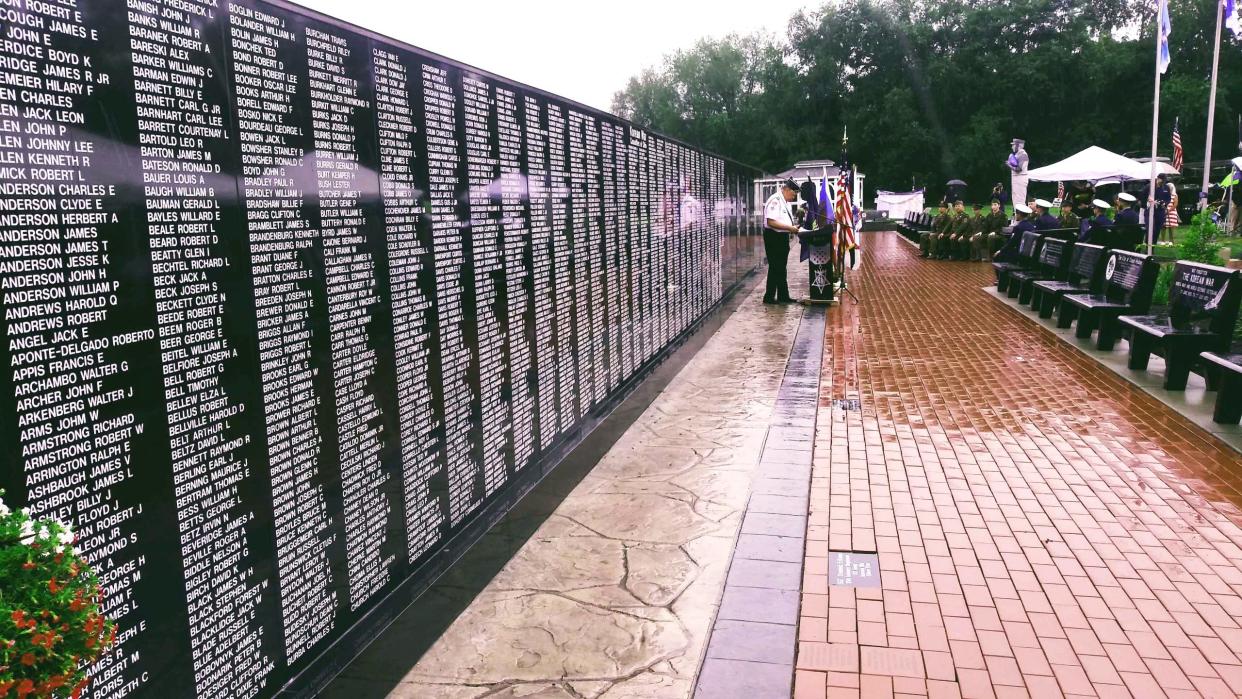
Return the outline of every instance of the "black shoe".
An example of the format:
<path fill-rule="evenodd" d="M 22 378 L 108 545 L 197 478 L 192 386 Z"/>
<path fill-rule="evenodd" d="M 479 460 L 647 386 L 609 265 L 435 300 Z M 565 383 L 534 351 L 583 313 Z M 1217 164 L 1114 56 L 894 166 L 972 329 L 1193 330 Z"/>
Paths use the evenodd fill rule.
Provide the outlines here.
<path fill-rule="evenodd" d="M 762 303 L 768 305 L 773 305 L 779 303 L 778 301 L 771 299 L 765 297 L 764 299 L 763 297 Z"/>
<path fill-rule="evenodd" d="M 783 298 L 776 301 L 777 304 L 788 304 L 795 303 L 797 302 L 790 298 Z"/>

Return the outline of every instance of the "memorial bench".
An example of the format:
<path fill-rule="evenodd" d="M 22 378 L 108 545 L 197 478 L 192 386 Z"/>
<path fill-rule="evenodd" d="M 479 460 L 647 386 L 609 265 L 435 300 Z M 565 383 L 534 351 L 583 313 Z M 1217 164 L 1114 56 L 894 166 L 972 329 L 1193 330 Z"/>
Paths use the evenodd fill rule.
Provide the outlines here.
<path fill-rule="evenodd" d="M 1046 235 L 1037 260 L 1035 270 L 1017 270 L 1010 273 L 1010 278 L 1007 288 L 1008 298 L 1017 298 L 1019 303 L 1024 305 L 1030 302 L 1035 282 L 1047 280 L 1064 280 L 1067 276 L 1074 244 L 1072 240 L 1064 240 Z"/>
<path fill-rule="evenodd" d="M 1030 304 L 1032 309 L 1038 311 L 1040 318 L 1051 318 L 1063 296 L 1069 293 L 1082 294 L 1099 293 L 1102 286 L 1104 268 L 1107 257 L 1107 250 L 1104 246 L 1085 243 L 1076 243 L 1072 250 L 1066 276 L 1062 278 L 1035 281 L 1032 285 Z M 1058 326 L 1068 328 L 1074 319 L 1072 314 L 1059 319 Z"/>
<path fill-rule="evenodd" d="M 1139 250 L 1146 240 L 1146 228 L 1140 224 L 1116 224 L 1105 230 L 1096 232 L 1091 238 L 1091 242 L 1113 249 L 1134 252 Z"/>
<path fill-rule="evenodd" d="M 1231 352 L 1203 352 L 1200 356 L 1205 363 L 1209 378 L 1209 385 L 1217 385 L 1218 391 L 1213 416 L 1214 422 L 1221 424 L 1238 424 L 1242 417 L 1242 354 Z"/>
<path fill-rule="evenodd" d="M 1035 270 L 1037 258 L 1045 235 L 1038 231 L 1025 231 L 1022 235 L 1018 248 L 1018 258 L 1016 262 L 996 262 L 992 263 L 993 268 L 996 275 L 996 287 L 998 293 L 1007 293 L 1008 286 L 1013 272 Z"/>
<path fill-rule="evenodd" d="M 1060 303 L 1062 318 L 1077 316 L 1076 338 L 1086 339 L 1098 328 L 1097 349 L 1108 351 L 1112 349 L 1118 334 L 1118 316 L 1145 314 L 1149 310 L 1159 266 L 1154 257 L 1126 251 L 1113 250 L 1108 253 L 1100 291 L 1095 293 L 1077 294 L 1064 294 Z M 1059 318 L 1058 327 L 1063 324 Z"/>
<path fill-rule="evenodd" d="M 1153 315 L 1123 315 L 1118 318 L 1121 332 L 1129 341 L 1129 369 L 1145 371 L 1152 353 L 1164 357 L 1166 368 L 1164 386 L 1165 390 L 1185 390 L 1190 370 L 1203 352 L 1227 352 L 1231 343 L 1242 294 L 1242 272 L 1221 267 L 1188 261 L 1176 261 L 1174 268 L 1167 312 Z"/>

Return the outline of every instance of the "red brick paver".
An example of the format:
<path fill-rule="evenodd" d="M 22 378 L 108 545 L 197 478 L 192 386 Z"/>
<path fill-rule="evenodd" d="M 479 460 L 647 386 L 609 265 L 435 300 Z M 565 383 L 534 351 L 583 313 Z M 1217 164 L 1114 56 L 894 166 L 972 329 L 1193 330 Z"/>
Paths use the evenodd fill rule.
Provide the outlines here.
<path fill-rule="evenodd" d="M 924 261 L 892 233 L 866 235 L 862 269 L 852 279 L 862 299 L 829 310 L 803 588 L 796 697 L 1134 697 L 1242 695 L 1242 491 L 1242 460 L 1228 447 L 980 291 L 992 278 L 989 265 Z M 828 550 L 878 551 L 882 589 L 828 587 Z M 833 402 L 857 398 L 862 409 L 854 411 Z"/>

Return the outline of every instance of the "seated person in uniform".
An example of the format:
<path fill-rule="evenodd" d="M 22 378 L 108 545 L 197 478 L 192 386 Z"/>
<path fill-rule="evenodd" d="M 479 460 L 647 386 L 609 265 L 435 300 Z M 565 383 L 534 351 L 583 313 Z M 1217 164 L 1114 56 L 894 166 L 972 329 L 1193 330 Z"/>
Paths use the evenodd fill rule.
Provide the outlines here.
<path fill-rule="evenodd" d="M 950 220 L 947 202 L 942 201 L 939 206 L 939 213 L 932 221 L 930 229 L 920 234 L 920 256 L 926 258 L 934 256 L 936 247 L 936 241 L 939 234 Z"/>
<path fill-rule="evenodd" d="M 1083 231 L 1078 242 L 1087 243 L 1095 242 L 1104 239 L 1113 226 L 1113 222 L 1106 214 L 1112 208 L 1108 203 L 1100 199 L 1094 199 L 1092 203 L 1093 218 L 1083 222 Z"/>
<path fill-rule="evenodd" d="M 1070 195 L 1073 212 L 1079 217 L 1080 221 L 1090 218 L 1091 214 L 1091 203 L 1095 198 L 1095 190 L 1094 185 L 1084 181 L 1078 181 L 1071 184 L 1072 189 Z"/>
<path fill-rule="evenodd" d="M 998 200 L 992 200 L 990 213 L 985 217 L 985 248 L 979 259 L 984 262 L 990 259 L 1001 249 L 1007 238 L 1003 230 L 1009 222 L 1002 208 L 1002 203 Z"/>
<path fill-rule="evenodd" d="M 1037 230 L 1052 230 L 1058 228 L 1060 225 L 1059 221 L 1049 213 L 1052 206 L 1051 202 L 1043 199 L 1036 199 L 1034 208 L 1035 214 L 1034 225 Z"/>
<path fill-rule="evenodd" d="M 954 218 L 949 234 L 949 242 L 943 251 L 942 257 L 946 259 L 964 260 L 968 257 L 969 243 L 972 228 L 970 216 L 966 213 L 964 203 L 960 199 L 954 203 Z"/>
<path fill-rule="evenodd" d="M 1068 196 L 1062 203 L 1060 210 L 1060 215 L 1058 219 L 1059 227 L 1063 229 L 1071 229 L 1076 231 L 1080 230 L 1080 219 L 1074 212 Z"/>
<path fill-rule="evenodd" d="M 1034 222 L 1030 220 L 1033 214 L 1032 209 L 1026 205 L 1016 204 L 1014 210 L 1017 222 L 1014 226 L 1008 240 L 1000 250 L 993 255 L 994 260 L 1000 262 L 1013 262 L 1017 260 L 1020 243 L 1022 236 L 1025 232 L 1036 230 Z"/>
<path fill-rule="evenodd" d="M 1139 225 L 1140 221 L 1140 217 L 1136 207 L 1137 203 L 1137 198 L 1126 192 L 1121 192 L 1116 196 L 1115 204 L 1117 212 L 1114 221 L 1116 225 Z"/>
<path fill-rule="evenodd" d="M 975 261 L 981 259 L 983 246 L 986 245 L 986 217 L 980 204 L 976 203 L 972 205 L 973 213 L 971 220 L 971 231 L 969 244 L 968 257 L 969 261 Z"/>

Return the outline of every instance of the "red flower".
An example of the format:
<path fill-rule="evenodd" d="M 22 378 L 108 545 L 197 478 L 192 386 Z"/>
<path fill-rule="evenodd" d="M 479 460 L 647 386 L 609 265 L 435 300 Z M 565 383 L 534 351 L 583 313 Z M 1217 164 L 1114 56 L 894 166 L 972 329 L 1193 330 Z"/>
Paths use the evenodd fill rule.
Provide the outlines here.
<path fill-rule="evenodd" d="M 9 679 L 8 681 L 0 681 L 0 698 L 6 697 L 9 691 L 17 682 Z"/>
<path fill-rule="evenodd" d="M 49 581 L 48 586 L 50 592 L 54 594 L 59 592 L 63 587 L 57 581 L 55 577 L 52 577 Z"/>
<path fill-rule="evenodd" d="M 35 664 L 36 660 L 32 653 L 27 652 L 21 656 L 21 663 L 28 666 L 32 666 Z"/>
<path fill-rule="evenodd" d="M 14 623 L 20 628 L 22 625 L 25 614 L 23 610 L 18 609 L 12 613 L 11 617 Z"/>
<path fill-rule="evenodd" d="M 32 570 L 36 567 L 36 564 L 30 561 L 28 561 L 22 564 L 22 568 L 27 571 Z"/>
<path fill-rule="evenodd" d="M 18 696 L 19 698 L 24 697 L 34 692 L 35 688 L 34 683 L 29 679 L 22 679 L 17 688 Z"/>

